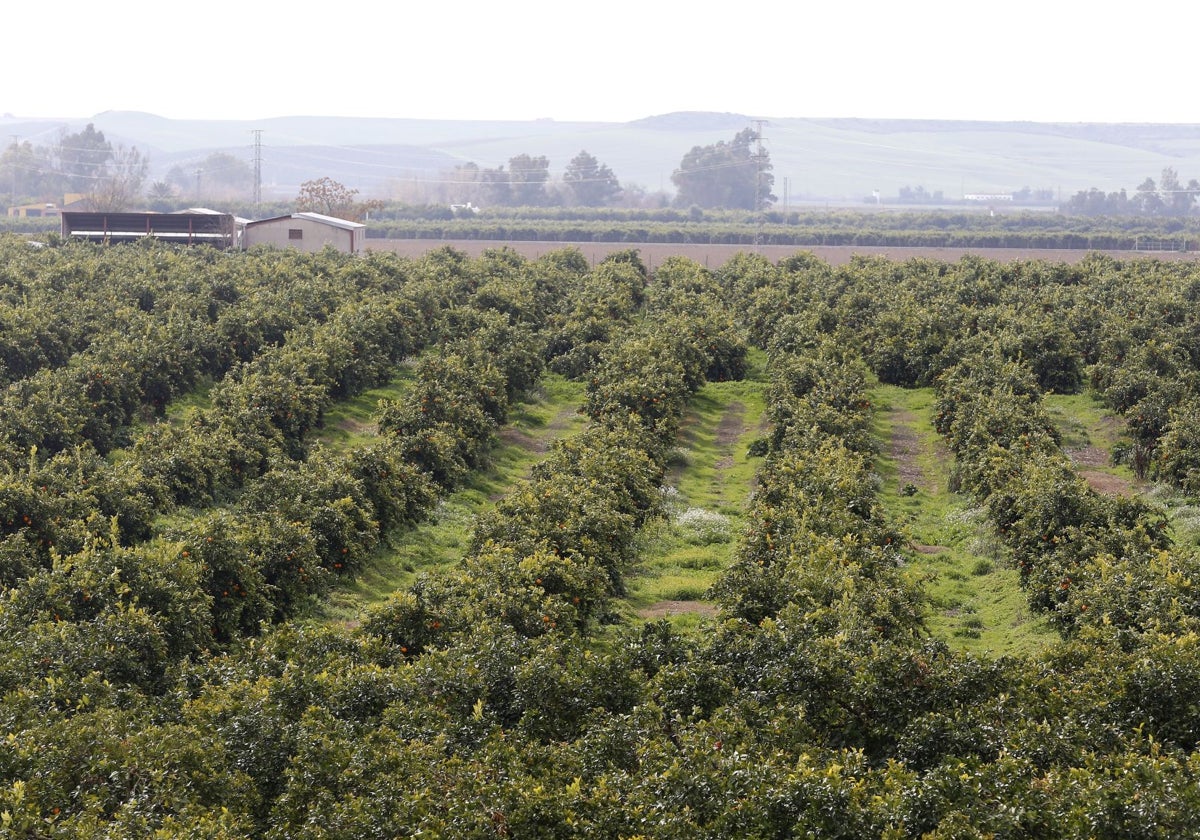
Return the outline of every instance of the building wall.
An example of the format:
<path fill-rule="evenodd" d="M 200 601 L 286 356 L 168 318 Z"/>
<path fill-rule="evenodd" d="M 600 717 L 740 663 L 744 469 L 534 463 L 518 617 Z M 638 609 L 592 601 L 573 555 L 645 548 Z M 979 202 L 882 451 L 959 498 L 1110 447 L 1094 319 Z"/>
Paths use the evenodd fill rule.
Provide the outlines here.
<path fill-rule="evenodd" d="M 307 219 L 288 218 L 255 223 L 246 227 L 243 238 L 244 247 L 249 248 L 259 245 L 268 245 L 280 248 L 293 248 L 307 252 L 317 252 L 330 245 L 342 251 L 353 253 L 360 251 L 365 234 L 364 230 L 344 230 Z"/>
<path fill-rule="evenodd" d="M 33 204 L 8 207 L 7 211 L 7 215 L 11 217 L 31 218 L 36 217 L 57 217 L 59 214 L 59 209 L 52 204 Z"/>

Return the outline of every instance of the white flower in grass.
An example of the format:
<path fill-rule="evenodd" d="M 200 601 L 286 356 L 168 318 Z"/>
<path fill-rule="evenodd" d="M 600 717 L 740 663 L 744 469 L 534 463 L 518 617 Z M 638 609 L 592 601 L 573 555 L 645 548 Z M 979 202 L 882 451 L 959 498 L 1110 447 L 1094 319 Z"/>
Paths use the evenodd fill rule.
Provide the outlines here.
<path fill-rule="evenodd" d="M 704 545 L 728 542 L 731 538 L 731 528 L 729 518 L 721 514 L 696 507 L 690 507 L 675 516 L 675 524 L 689 543 Z"/>

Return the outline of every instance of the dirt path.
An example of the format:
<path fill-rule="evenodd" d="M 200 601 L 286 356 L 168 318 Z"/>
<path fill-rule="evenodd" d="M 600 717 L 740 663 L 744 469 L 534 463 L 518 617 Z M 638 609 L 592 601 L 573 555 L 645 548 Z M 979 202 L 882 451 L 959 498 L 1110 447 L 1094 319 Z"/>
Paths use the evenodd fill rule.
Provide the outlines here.
<path fill-rule="evenodd" d="M 744 423 L 745 405 L 739 402 L 732 402 L 727 407 L 716 429 L 714 441 L 721 454 L 715 464 L 718 469 L 725 469 L 733 465 L 733 447 L 747 430 Z"/>
<path fill-rule="evenodd" d="M 912 412 L 901 409 L 894 409 L 889 412 L 888 421 L 891 427 L 890 454 L 896 463 L 898 486 L 902 488 L 908 485 L 929 489 L 925 474 L 917 462 L 920 451 L 920 441 L 913 428 L 917 418 Z"/>
<path fill-rule="evenodd" d="M 713 465 L 715 470 L 714 483 L 717 487 L 716 494 L 722 501 L 726 500 L 727 479 L 725 471 L 733 467 L 735 462 L 734 448 L 748 430 L 745 421 L 745 405 L 737 400 L 728 404 L 717 425 L 714 435 L 714 444 L 718 455 Z M 737 487 L 738 492 L 745 488 Z"/>
<path fill-rule="evenodd" d="M 574 406 L 563 409 L 536 434 L 526 430 L 509 426 L 503 427 L 496 432 L 497 437 L 503 444 L 516 446 L 538 454 L 546 454 L 554 441 L 558 439 L 563 431 L 569 428 L 571 419 L 579 412 Z"/>
<path fill-rule="evenodd" d="M 681 614 L 692 613 L 708 617 L 714 617 L 718 612 L 718 608 L 713 603 L 691 600 L 663 600 L 638 611 L 638 616 L 645 619 L 656 619 Z"/>
<path fill-rule="evenodd" d="M 1079 474 L 1094 491 L 1106 495 L 1118 495 L 1127 496 L 1133 494 L 1133 484 L 1128 480 L 1100 469 L 1110 463 L 1110 453 L 1094 445 L 1066 450 L 1066 453 L 1075 465 Z"/>
<path fill-rule="evenodd" d="M 718 454 L 714 464 L 719 480 L 720 472 L 734 465 L 733 447 L 747 430 L 744 420 L 745 405 L 736 401 L 728 404 L 724 410 L 714 432 L 714 444 Z M 687 468 L 687 464 L 678 464 L 669 467 L 665 480 L 668 485 L 678 486 L 682 475 Z M 685 418 L 685 423 L 695 422 L 695 417 Z"/>

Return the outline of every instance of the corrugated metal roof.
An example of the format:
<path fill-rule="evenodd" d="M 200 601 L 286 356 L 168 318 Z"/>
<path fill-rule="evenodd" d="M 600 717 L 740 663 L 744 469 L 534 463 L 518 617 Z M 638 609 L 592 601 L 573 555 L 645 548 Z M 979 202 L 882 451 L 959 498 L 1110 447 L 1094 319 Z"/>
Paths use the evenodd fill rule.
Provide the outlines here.
<path fill-rule="evenodd" d="M 348 230 L 354 230 L 366 228 L 365 224 L 337 218 L 313 212 L 299 212 L 292 214 L 293 218 L 302 218 L 337 227 Z"/>
<path fill-rule="evenodd" d="M 218 211 L 209 208 L 198 207 L 194 208 L 189 208 L 181 210 L 171 211 L 175 214 L 221 215 L 225 215 L 222 211 Z M 237 226 L 243 227 L 251 221 L 246 218 L 234 215 L 234 221 Z"/>
<path fill-rule="evenodd" d="M 254 226 L 266 223 L 275 222 L 283 220 L 289 220 L 294 217 L 291 214 L 281 216 L 271 217 L 260 219 L 250 221 L 247 226 Z"/>
<path fill-rule="evenodd" d="M 350 231 L 366 229 L 366 225 L 313 212 L 297 212 L 291 214 L 252 221 L 246 226 L 253 226 L 270 222 L 276 222 L 288 219 L 303 219 Z"/>

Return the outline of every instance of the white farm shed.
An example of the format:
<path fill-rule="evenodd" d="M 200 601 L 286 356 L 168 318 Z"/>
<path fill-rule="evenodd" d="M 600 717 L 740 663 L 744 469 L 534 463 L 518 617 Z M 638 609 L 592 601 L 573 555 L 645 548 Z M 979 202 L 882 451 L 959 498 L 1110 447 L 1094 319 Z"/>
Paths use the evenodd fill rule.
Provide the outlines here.
<path fill-rule="evenodd" d="M 242 242 L 245 249 L 260 245 L 268 245 L 281 248 L 292 248 L 307 252 L 318 252 L 328 245 L 347 253 L 359 253 L 365 243 L 366 225 L 311 212 L 298 212 L 289 215 L 254 221 L 245 224 Z"/>

